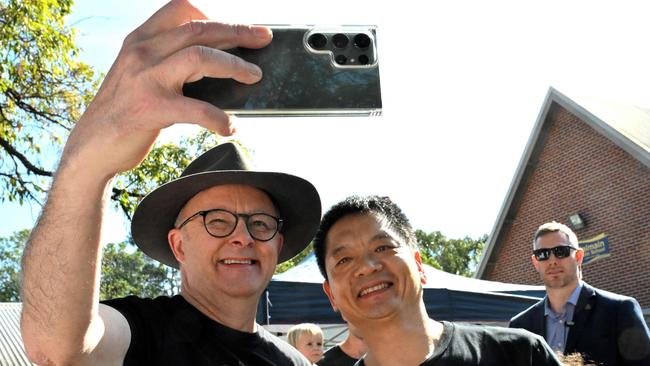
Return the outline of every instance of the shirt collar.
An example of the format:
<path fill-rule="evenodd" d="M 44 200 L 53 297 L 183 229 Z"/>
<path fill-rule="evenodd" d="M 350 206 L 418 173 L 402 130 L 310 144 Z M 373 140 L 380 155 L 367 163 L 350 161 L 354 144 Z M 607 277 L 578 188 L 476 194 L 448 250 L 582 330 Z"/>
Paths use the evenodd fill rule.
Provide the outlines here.
<path fill-rule="evenodd" d="M 580 293 L 583 287 L 583 282 L 580 280 L 578 280 L 578 284 L 571 294 L 565 305 L 565 309 L 566 311 L 566 304 L 570 304 L 574 307 L 576 306 L 579 298 Z M 556 316 L 558 315 L 551 309 L 549 301 L 546 295 L 544 303 L 544 315 L 547 316 L 551 315 Z"/>
<path fill-rule="evenodd" d="M 575 306 L 577 304 L 579 297 L 581 291 L 583 287 L 583 284 L 581 280 L 578 280 L 578 284 L 570 296 L 567 302 L 570 303 Z"/>

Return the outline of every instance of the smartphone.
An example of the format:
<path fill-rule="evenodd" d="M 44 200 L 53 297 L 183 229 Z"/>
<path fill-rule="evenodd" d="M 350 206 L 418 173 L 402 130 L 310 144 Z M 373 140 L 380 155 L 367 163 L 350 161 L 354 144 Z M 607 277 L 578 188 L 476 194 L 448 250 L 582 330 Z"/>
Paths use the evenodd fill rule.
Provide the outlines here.
<path fill-rule="evenodd" d="M 256 49 L 236 48 L 227 51 L 259 66 L 264 73 L 261 81 L 252 85 L 243 84 L 231 79 L 205 78 L 183 86 L 184 95 L 211 103 L 229 113 L 242 116 L 380 116 L 382 109 L 377 46 L 376 26 L 333 26 L 323 27 L 306 25 L 302 26 L 269 26 L 273 32 L 273 40 L 266 48 Z"/>

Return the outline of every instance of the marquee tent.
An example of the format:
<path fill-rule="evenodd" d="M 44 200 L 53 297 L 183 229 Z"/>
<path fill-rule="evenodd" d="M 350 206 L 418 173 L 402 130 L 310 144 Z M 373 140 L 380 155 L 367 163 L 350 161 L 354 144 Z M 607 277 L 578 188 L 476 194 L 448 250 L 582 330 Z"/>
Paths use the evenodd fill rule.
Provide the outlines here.
<path fill-rule="evenodd" d="M 442 320 L 505 324 L 511 317 L 539 300 L 544 294 L 544 287 L 512 284 L 468 278 L 444 272 L 425 265 L 427 280 L 424 291 L 424 299 L 429 316 L 437 320 Z M 323 324 L 339 324 L 344 323 L 339 314 L 333 311 L 327 297 L 322 290 L 323 278 L 319 271 L 313 252 L 296 266 L 286 272 L 273 277 L 260 301 L 258 309 L 258 323 L 267 325 L 280 324 L 296 324 L 304 322 Z"/>

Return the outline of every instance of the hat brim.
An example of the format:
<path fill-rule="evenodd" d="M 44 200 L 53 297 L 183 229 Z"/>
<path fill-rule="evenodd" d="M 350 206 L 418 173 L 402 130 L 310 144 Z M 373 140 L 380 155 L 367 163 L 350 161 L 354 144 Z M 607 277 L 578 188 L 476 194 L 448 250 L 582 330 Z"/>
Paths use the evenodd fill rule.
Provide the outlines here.
<path fill-rule="evenodd" d="M 270 196 L 276 205 L 284 222 L 282 232 L 284 236 L 284 243 L 278 258 L 278 263 L 291 259 L 305 248 L 312 240 L 319 226 L 321 211 L 320 198 L 314 186 L 304 179 L 284 173 L 236 170 L 232 171 L 218 171 L 198 173 L 182 177 L 161 186 L 149 194 L 141 201 L 134 214 L 131 226 L 133 239 L 138 247 L 147 255 L 171 267 L 178 268 L 178 263 L 171 250 L 167 240 L 168 233 L 173 227 L 178 214 L 184 205 L 197 193 L 214 186 L 229 184 L 241 184 L 255 187 L 264 191 Z"/>

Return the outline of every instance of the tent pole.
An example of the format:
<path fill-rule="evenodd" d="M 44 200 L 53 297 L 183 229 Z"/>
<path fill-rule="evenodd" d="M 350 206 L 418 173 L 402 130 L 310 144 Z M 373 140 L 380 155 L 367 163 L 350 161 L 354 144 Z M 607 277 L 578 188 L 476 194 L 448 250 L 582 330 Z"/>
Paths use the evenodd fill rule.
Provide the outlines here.
<path fill-rule="evenodd" d="M 273 306 L 272 305 L 269 298 L 269 292 L 267 288 L 266 293 L 266 322 L 267 326 L 270 325 L 270 311 L 269 306 Z"/>

